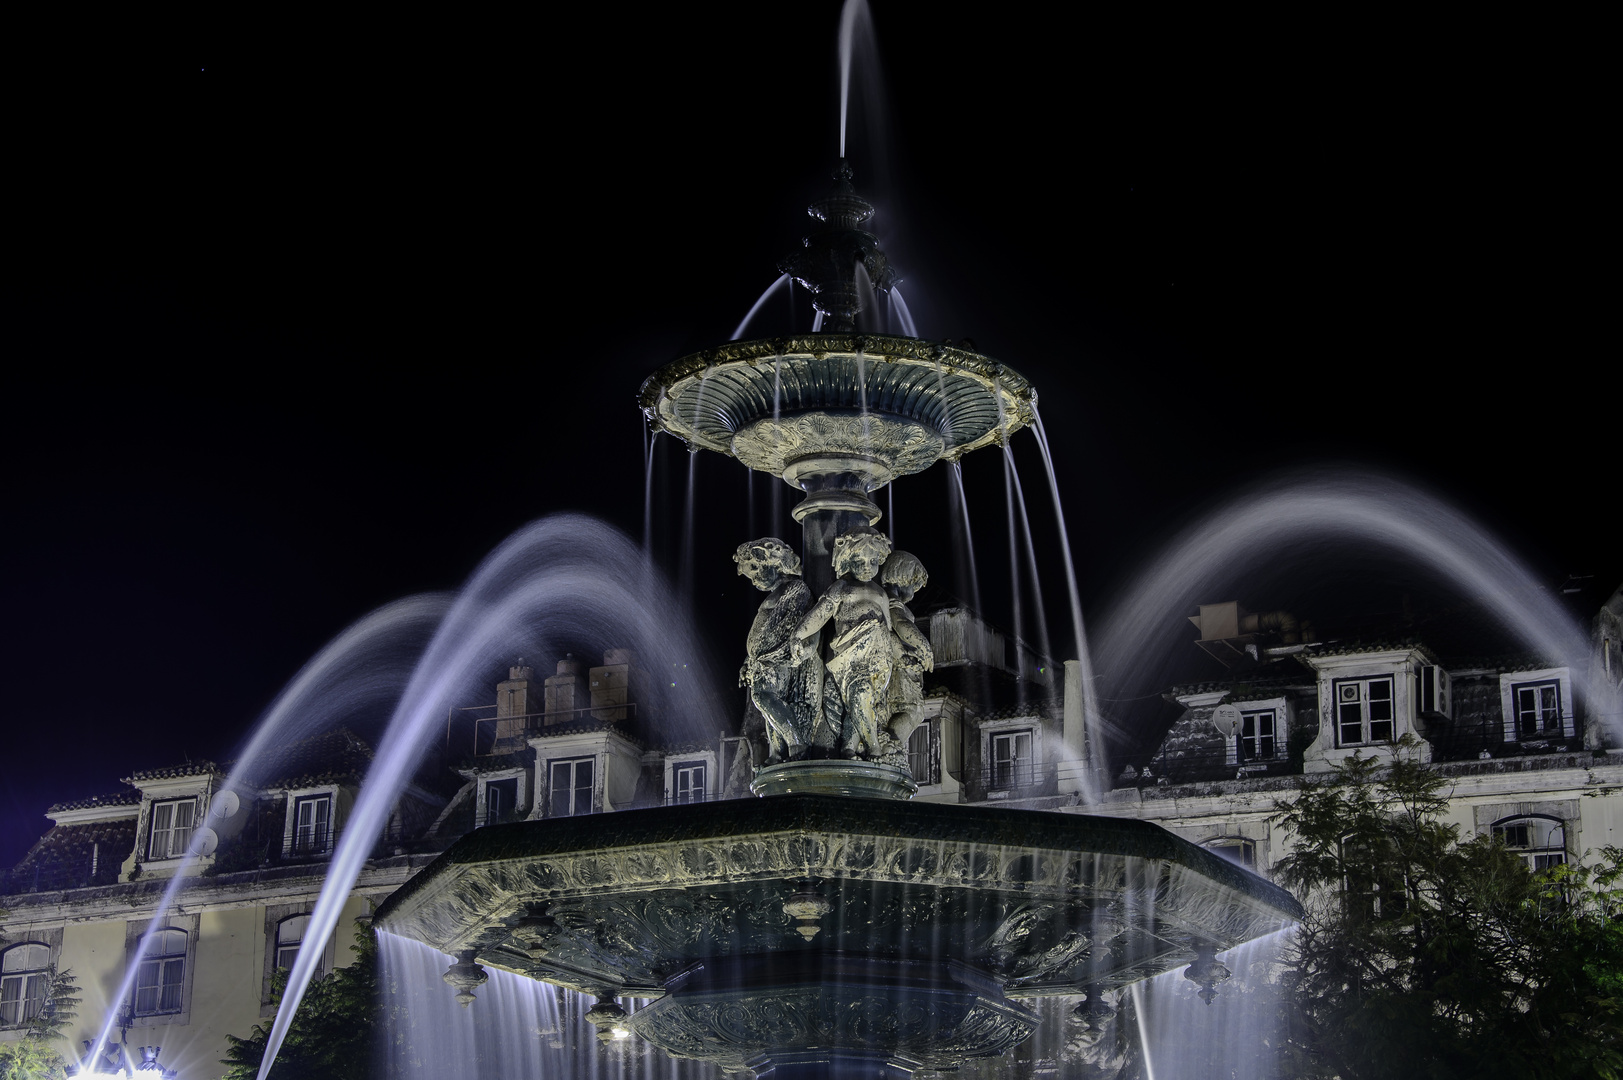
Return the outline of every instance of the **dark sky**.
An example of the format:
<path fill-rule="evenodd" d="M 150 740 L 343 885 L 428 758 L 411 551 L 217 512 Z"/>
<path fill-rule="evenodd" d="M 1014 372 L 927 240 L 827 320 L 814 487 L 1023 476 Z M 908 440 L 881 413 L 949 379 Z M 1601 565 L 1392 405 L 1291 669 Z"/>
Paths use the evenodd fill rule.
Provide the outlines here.
<path fill-rule="evenodd" d="M 410 592 L 452 588 L 515 526 L 558 509 L 586 509 L 639 536 L 643 478 L 636 387 L 660 363 L 726 339 L 797 239 L 837 154 L 836 6 L 682 6 L 632 14 L 607 6 L 551 27 L 398 29 L 359 48 L 289 49 L 270 62 L 246 40 L 111 75 L 61 71 L 38 82 L 13 133 L 0 347 L 4 354 L 5 544 L 0 866 L 15 862 L 44 828 L 47 804 L 116 789 L 131 770 L 198 756 L 224 758 L 303 660 L 368 609 Z M 857 116 L 850 155 L 923 337 L 966 338 L 1036 384 L 1060 469 L 1085 604 L 1094 605 L 1151 549 L 1232 493 L 1282 469 L 1325 463 L 1400 476 L 1440 493 L 1505 537 L 1552 586 L 1571 572 L 1617 577 L 1616 345 L 1598 327 L 1615 274 L 1596 272 L 1603 201 L 1592 77 L 1545 50 L 1535 29 L 1479 27 L 1470 43 L 1447 31 L 1329 28 L 1131 26 L 988 9 L 961 14 L 877 6 L 884 123 Z M 699 463 L 699 585 L 722 670 L 730 670 L 753 603 L 727 557 L 748 534 L 741 467 L 706 454 Z M 989 614 L 1008 619 L 1001 465 L 989 454 L 965 462 Z M 897 485 L 898 542 L 923 553 L 942 551 L 940 470 Z M 1061 576 L 1033 446 L 1017 439 L 1052 617 L 1063 612 Z M 1330 561 L 1294 593 L 1395 602 L 1389 592 Z M 675 558 L 681 489 L 663 490 L 658 549 Z M 665 440 L 661 482 L 686 472 L 685 456 Z M 933 557 L 937 588 L 964 594 L 946 558 Z"/>

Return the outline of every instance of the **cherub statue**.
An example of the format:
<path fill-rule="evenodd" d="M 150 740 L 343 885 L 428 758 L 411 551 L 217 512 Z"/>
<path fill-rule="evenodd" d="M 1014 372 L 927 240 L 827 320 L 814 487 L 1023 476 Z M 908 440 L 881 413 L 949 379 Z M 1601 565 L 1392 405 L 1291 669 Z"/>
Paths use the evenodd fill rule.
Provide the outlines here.
<path fill-rule="evenodd" d="M 889 719 L 887 692 L 893 663 L 891 643 L 889 598 L 874 579 L 892 548 L 889 539 L 865 525 L 836 538 L 832 559 L 837 579 L 807 613 L 795 631 L 792 658 L 795 665 L 803 665 L 819 654 L 817 646 L 823 626 L 833 619 L 835 628 L 826 669 L 840 696 L 843 714 L 837 751 L 842 758 L 878 758 L 881 754 L 880 725 Z"/>
<path fill-rule="evenodd" d="M 811 603 L 810 590 L 801 579 L 800 557 L 784 542 L 775 538 L 765 538 L 740 545 L 733 556 L 739 573 L 768 595 L 759 607 L 747 639 L 747 658 L 740 672 L 740 685 L 748 686 L 751 699 L 765 721 L 768 746 L 767 765 L 776 764 L 802 755 L 809 740 L 813 713 L 800 690 L 811 678 L 821 683 L 821 672 L 800 672 L 792 658 L 793 635 Z"/>
<path fill-rule="evenodd" d="M 922 673 L 933 670 L 933 651 L 929 642 L 918 628 L 908 605 L 917 591 L 928 583 L 928 574 L 920 560 L 909 552 L 896 549 L 887 559 L 880 570 L 880 580 L 888 595 L 892 637 L 893 667 L 889 688 L 889 711 L 888 732 L 895 740 L 888 748 L 898 759 L 897 764 L 905 764 L 906 742 L 922 720 Z"/>

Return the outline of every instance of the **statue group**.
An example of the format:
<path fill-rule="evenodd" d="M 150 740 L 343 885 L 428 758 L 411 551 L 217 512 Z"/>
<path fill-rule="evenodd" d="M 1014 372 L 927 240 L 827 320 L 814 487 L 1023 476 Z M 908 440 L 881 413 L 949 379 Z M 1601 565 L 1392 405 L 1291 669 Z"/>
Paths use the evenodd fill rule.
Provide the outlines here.
<path fill-rule="evenodd" d="M 769 765 L 808 758 L 861 759 L 906 768 L 906 740 L 921 721 L 923 672 L 933 669 L 932 650 L 907 605 L 929 579 L 921 562 L 909 552 L 894 550 L 886 535 L 865 526 L 837 537 L 832 558 L 836 581 L 815 601 L 801 577 L 801 560 L 787 543 L 772 537 L 741 544 L 734 557 L 739 573 L 768 595 L 758 610 L 748 638 L 748 656 L 739 677 L 765 722 Z"/>

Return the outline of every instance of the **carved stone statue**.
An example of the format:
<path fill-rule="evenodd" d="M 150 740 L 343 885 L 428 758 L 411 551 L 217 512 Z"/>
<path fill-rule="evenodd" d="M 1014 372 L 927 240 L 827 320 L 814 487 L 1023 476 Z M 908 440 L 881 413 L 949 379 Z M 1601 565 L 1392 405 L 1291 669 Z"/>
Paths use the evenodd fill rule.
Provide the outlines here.
<path fill-rule="evenodd" d="M 906 768 L 906 745 L 909 737 L 922 721 L 923 690 L 922 679 L 923 672 L 934 670 L 933 649 L 917 625 L 908 605 L 918 590 L 928 583 L 928 575 L 921 561 L 909 552 L 896 549 L 887 559 L 880 570 L 880 580 L 888 595 L 892 637 L 893 667 L 889 688 L 889 718 L 887 728 L 887 761 Z M 914 777 L 917 782 L 928 782 L 928 777 Z"/>
<path fill-rule="evenodd" d="M 832 557 L 836 580 L 808 612 L 795 631 L 792 658 L 796 666 L 805 665 L 819 654 L 818 644 L 823 627 L 832 620 L 835 628 L 826 669 L 839 696 L 841 722 L 837 744 L 839 757 L 877 759 L 883 754 L 880 736 L 881 724 L 889 721 L 888 689 L 893 665 L 889 599 L 883 587 L 874 580 L 892 548 L 887 536 L 865 526 L 837 537 Z"/>
<path fill-rule="evenodd" d="M 765 721 L 769 765 L 800 757 L 811 739 L 811 730 L 820 707 L 821 665 L 812 670 L 793 661 L 794 635 L 812 601 L 809 589 L 800 578 L 800 557 L 784 542 L 775 538 L 765 538 L 742 544 L 733 555 L 739 573 L 768 595 L 759 608 L 748 636 L 746 660 L 740 672 L 740 685 L 748 686 L 751 699 Z"/>

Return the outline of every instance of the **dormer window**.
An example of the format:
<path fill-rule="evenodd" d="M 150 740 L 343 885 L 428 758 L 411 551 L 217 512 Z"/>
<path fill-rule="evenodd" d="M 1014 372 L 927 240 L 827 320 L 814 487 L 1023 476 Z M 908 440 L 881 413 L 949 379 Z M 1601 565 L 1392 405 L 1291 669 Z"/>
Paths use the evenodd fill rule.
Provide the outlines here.
<path fill-rule="evenodd" d="M 673 769 L 673 793 L 675 803 L 691 803 L 704 801 L 707 793 L 706 780 L 706 762 L 678 762 Z"/>
<path fill-rule="evenodd" d="M 297 798 L 295 802 L 293 845 L 293 853 L 300 855 L 324 854 L 330 849 L 332 836 L 332 796 L 327 794 Z"/>
<path fill-rule="evenodd" d="M 1277 712 L 1272 709 L 1242 711 L 1242 720 L 1239 735 L 1240 758 L 1242 762 L 1268 761 L 1277 757 Z"/>
<path fill-rule="evenodd" d="M 1350 746 L 1392 743 L 1395 738 L 1395 716 L 1392 675 L 1358 679 L 1338 679 L 1333 682 L 1338 745 L 1343 747 Z"/>
<path fill-rule="evenodd" d="M 549 763 L 549 791 L 548 812 L 551 817 L 577 816 L 592 813 L 596 757 L 587 757 L 573 760 L 554 760 Z"/>
<path fill-rule="evenodd" d="M 503 779 L 491 780 L 485 784 L 485 808 L 484 825 L 496 824 L 511 817 L 519 808 L 519 780 L 516 776 Z"/>
<path fill-rule="evenodd" d="M 927 722 L 919 724 L 910 735 L 906 745 L 907 763 L 909 771 L 915 782 L 921 785 L 939 782 L 934 774 L 934 761 L 931 725 Z"/>
<path fill-rule="evenodd" d="M 990 787 L 994 790 L 1005 790 L 1032 784 L 1034 779 L 1033 732 L 1029 729 L 996 733 L 991 736 L 991 761 Z"/>
<path fill-rule="evenodd" d="M 1531 739 L 1543 737 L 1560 737 L 1563 733 L 1559 682 L 1553 680 L 1517 685 L 1513 688 L 1516 730 L 1519 739 Z"/>
<path fill-rule="evenodd" d="M 1575 738 L 1577 734 L 1571 691 L 1570 674 L 1566 667 L 1508 672 L 1500 676 L 1501 707 L 1504 715 L 1503 736 L 1506 742 L 1537 743 Z"/>
<path fill-rule="evenodd" d="M 148 856 L 151 861 L 184 857 L 188 850 L 196 820 L 197 801 L 194 797 L 153 803 L 151 807 L 149 849 Z"/>

